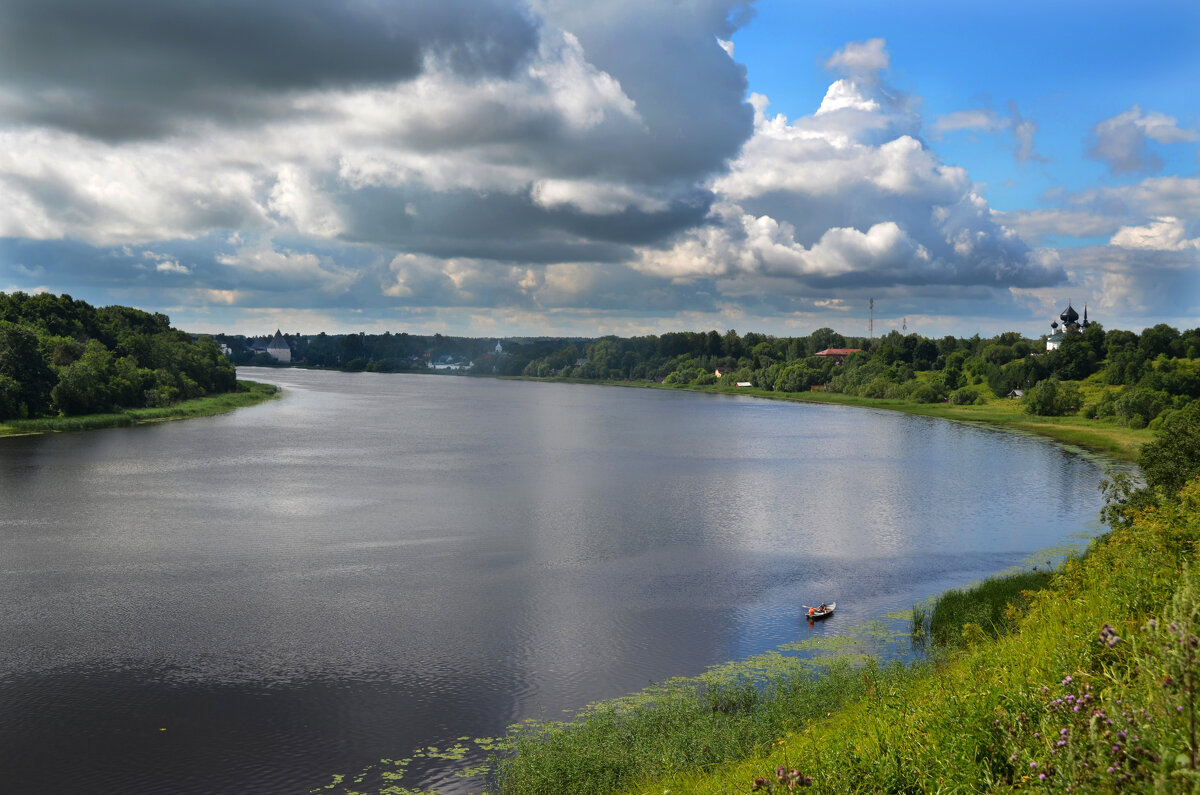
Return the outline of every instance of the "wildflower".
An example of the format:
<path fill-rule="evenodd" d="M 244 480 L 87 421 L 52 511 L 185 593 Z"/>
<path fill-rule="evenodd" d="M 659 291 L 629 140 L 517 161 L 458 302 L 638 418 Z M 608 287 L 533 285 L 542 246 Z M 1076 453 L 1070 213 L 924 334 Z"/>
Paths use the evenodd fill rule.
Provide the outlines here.
<path fill-rule="evenodd" d="M 1039 780 L 1045 781 L 1046 776 L 1044 773 L 1040 773 L 1039 776 Z"/>
<path fill-rule="evenodd" d="M 1099 640 L 1110 648 L 1116 646 L 1121 640 L 1114 628 L 1108 624 L 1104 624 L 1099 633 Z"/>
<path fill-rule="evenodd" d="M 1029 767 L 1034 770 L 1037 766 L 1037 761 L 1032 761 L 1034 762 L 1030 762 Z"/>
<path fill-rule="evenodd" d="M 1072 677 L 1069 675 L 1062 680 L 1061 684 L 1065 686 L 1073 681 Z"/>

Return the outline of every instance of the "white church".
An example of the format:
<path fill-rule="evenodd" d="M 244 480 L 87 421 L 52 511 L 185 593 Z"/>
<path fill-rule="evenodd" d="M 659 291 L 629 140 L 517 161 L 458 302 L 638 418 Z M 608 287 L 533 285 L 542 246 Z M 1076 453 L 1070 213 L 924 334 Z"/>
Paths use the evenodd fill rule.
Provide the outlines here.
<path fill-rule="evenodd" d="M 1059 349 L 1066 335 L 1082 333 L 1091 323 L 1088 318 L 1086 303 L 1084 311 L 1082 322 L 1078 313 L 1068 301 L 1068 307 L 1060 314 L 1059 319 L 1051 322 L 1052 334 L 1046 339 L 1046 348 L 1047 352 Z M 1060 326 L 1059 320 L 1063 321 Z"/>

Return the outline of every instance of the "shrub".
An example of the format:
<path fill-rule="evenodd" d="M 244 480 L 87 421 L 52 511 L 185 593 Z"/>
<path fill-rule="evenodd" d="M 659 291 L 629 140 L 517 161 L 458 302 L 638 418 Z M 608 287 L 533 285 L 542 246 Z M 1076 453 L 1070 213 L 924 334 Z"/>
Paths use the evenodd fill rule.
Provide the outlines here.
<path fill-rule="evenodd" d="M 966 405 L 983 404 L 985 400 L 977 389 L 969 387 L 965 387 L 952 392 L 949 396 L 949 402 L 954 405 Z"/>
<path fill-rule="evenodd" d="M 1039 382 L 1028 392 L 1022 400 L 1026 413 L 1042 416 L 1060 416 L 1077 411 L 1082 403 L 1082 394 L 1075 384 L 1061 382 L 1056 379 L 1050 378 Z"/>
<path fill-rule="evenodd" d="M 924 403 L 930 403 L 939 402 L 941 399 L 937 390 L 932 386 L 928 384 L 921 384 L 911 395 L 911 399 L 917 402 Z"/>

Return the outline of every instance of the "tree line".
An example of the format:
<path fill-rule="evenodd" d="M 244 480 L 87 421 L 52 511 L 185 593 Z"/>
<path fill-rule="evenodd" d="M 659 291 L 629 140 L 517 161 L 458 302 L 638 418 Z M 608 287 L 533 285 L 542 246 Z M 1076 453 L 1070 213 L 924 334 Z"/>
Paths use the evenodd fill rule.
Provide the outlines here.
<path fill-rule="evenodd" d="M 1081 333 L 1066 335 L 1057 351 L 1045 351 L 1044 340 L 1026 340 L 1018 332 L 1006 332 L 991 338 L 929 338 L 892 331 L 877 339 L 846 337 L 826 327 L 804 337 L 776 337 L 753 333 L 686 332 L 634 338 L 607 337 L 563 348 L 523 362 L 510 362 L 508 370 L 521 363 L 524 376 L 602 380 L 652 380 L 667 384 L 728 385 L 745 382 L 762 391 L 803 392 L 814 387 L 860 397 L 969 404 L 1022 391 L 1030 414 L 1053 415 L 1086 411 L 1086 415 L 1140 428 L 1200 397 L 1200 330 L 1179 331 L 1162 323 L 1138 333 L 1120 330 L 1106 331 L 1095 322 Z M 1085 407 L 1077 383 L 1088 379 L 1121 389 L 1103 389 L 1099 399 Z M 859 349 L 842 362 L 816 354 L 830 348 Z"/>
<path fill-rule="evenodd" d="M 0 293 L 0 420 L 55 415 L 78 415 L 166 405 L 179 400 L 236 390 L 236 370 L 211 338 L 198 338 L 171 327 L 168 316 L 124 306 L 94 307 L 69 295 L 39 294 Z"/>

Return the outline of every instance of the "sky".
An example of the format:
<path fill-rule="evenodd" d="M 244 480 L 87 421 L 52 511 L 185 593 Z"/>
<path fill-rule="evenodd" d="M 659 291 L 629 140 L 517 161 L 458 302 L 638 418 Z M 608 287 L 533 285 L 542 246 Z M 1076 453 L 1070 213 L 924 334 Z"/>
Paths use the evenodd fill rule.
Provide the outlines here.
<path fill-rule="evenodd" d="M 122 304 L 168 314 L 178 328 L 205 333 L 384 332 L 488 337 L 638 335 L 690 329 L 805 335 L 820 327 L 866 336 L 874 298 L 874 331 L 985 337 L 1011 330 L 1036 338 L 1070 302 L 1107 328 L 1200 327 L 1200 2 L 1118 2 L 820 0 L 305 0 L 0 0 L 0 291 L 67 293 L 96 305 Z"/>

